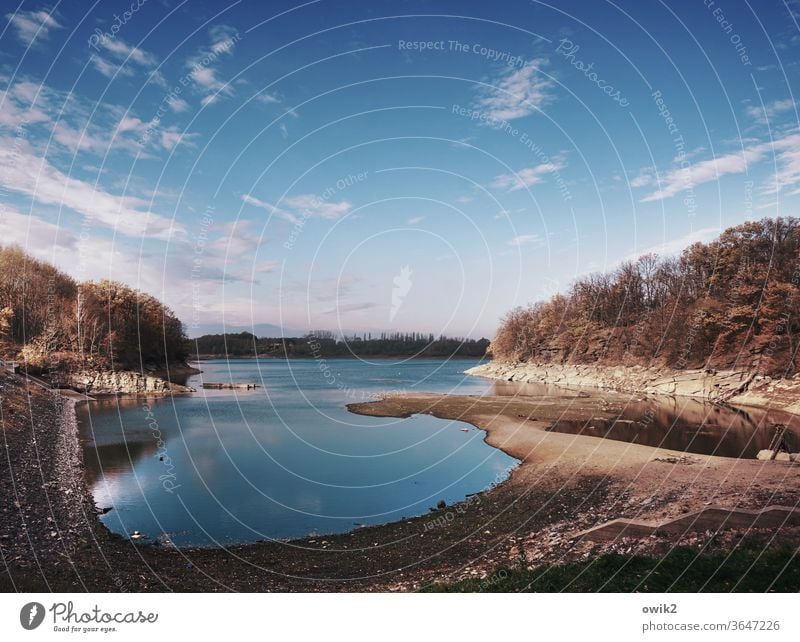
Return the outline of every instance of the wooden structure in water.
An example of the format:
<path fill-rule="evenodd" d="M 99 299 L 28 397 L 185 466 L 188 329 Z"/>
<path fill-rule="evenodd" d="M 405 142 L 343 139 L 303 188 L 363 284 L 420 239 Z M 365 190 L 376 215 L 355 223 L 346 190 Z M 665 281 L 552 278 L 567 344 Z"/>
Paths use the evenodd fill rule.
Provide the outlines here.
<path fill-rule="evenodd" d="M 205 389 L 244 389 L 248 390 L 255 389 L 261 387 L 259 384 L 243 383 L 203 383 L 202 386 Z"/>

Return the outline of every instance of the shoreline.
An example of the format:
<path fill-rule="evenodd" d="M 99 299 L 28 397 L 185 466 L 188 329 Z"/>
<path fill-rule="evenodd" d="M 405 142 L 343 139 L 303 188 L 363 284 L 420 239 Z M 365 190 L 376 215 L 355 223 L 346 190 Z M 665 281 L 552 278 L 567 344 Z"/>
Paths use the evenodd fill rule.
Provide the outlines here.
<path fill-rule="evenodd" d="M 750 370 L 727 370 L 697 369 L 675 370 L 657 367 L 631 366 L 576 365 L 562 364 L 500 362 L 491 361 L 468 369 L 465 374 L 501 381 L 543 384 L 645 395 L 694 398 L 704 401 L 773 409 L 800 416 L 800 373 L 791 379 L 780 379 L 762 375 Z"/>
<path fill-rule="evenodd" d="M 382 416 L 407 416 L 420 413 L 467 422 L 484 431 L 484 441 L 520 460 L 506 480 L 457 504 L 413 518 L 334 535 L 318 535 L 290 541 L 263 542 L 218 548 L 167 548 L 150 543 L 143 545 L 110 533 L 102 523 L 85 479 L 72 399 L 60 401 L 60 412 L 37 418 L 35 403 L 27 424 L 50 433 L 49 451 L 36 452 L 37 461 L 53 461 L 52 479 L 68 480 L 59 492 L 32 502 L 24 519 L 27 531 L 35 530 L 35 547 L 18 538 L 10 545 L 10 534 L 20 527 L 0 513 L 0 547 L 3 563 L 0 590 L 195 591 L 223 590 L 352 591 L 413 591 L 432 583 L 490 576 L 495 568 L 525 559 L 526 564 L 555 563 L 586 559 L 614 550 L 659 554 L 681 542 L 729 548 L 742 538 L 775 543 L 800 540 L 800 528 L 778 533 L 727 531 L 719 535 L 687 534 L 683 539 L 661 538 L 605 543 L 575 541 L 575 532 L 618 517 L 640 519 L 682 514 L 711 500 L 754 509 L 776 503 L 797 503 L 800 492 L 797 470 L 780 463 L 693 455 L 668 463 L 678 451 L 659 451 L 665 461 L 659 461 L 653 448 L 544 431 L 542 401 L 489 397 L 417 394 L 384 397 L 380 400 L 348 405 L 349 411 Z M 552 405 L 548 411 L 586 417 L 587 406 L 601 399 L 627 397 L 614 393 L 592 398 Z M 23 442 L 7 450 L 25 468 Z M 17 400 L 24 402 L 27 387 L 15 380 Z M 52 394 L 33 389 L 32 395 Z M 43 445 L 47 434 L 36 439 Z"/>

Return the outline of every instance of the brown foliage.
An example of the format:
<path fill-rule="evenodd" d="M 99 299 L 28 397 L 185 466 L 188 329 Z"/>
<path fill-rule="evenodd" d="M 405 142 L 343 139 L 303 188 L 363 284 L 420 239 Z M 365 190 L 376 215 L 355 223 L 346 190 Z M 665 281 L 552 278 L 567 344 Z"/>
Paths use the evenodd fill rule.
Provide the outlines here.
<path fill-rule="evenodd" d="M 727 230 L 716 240 L 708 244 L 696 243 L 685 250 L 679 258 L 659 259 L 651 254 L 622 264 L 614 273 L 589 276 L 574 283 L 567 294 L 508 312 L 491 346 L 492 354 L 500 360 L 519 361 L 661 365 L 679 368 L 698 367 L 731 367 L 758 368 L 761 373 L 786 376 L 796 373 L 800 323 L 800 222 L 792 217 L 749 222 Z"/>
<path fill-rule="evenodd" d="M 185 336 L 181 322 L 170 309 L 153 297 L 116 282 L 104 281 L 79 284 L 53 266 L 33 258 L 17 247 L 0 248 L 0 331 L 9 352 L 9 346 L 34 368 L 108 367 L 114 365 L 137 367 L 147 364 L 161 365 L 185 359 Z"/>

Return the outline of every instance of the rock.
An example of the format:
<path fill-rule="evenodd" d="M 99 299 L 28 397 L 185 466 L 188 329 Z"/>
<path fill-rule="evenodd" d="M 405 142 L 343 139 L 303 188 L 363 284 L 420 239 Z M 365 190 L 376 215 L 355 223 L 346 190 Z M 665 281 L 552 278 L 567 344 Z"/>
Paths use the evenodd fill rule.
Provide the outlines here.
<path fill-rule="evenodd" d="M 441 509 L 439 510 L 446 508 L 447 505 L 445 501 L 444 500 L 440 500 L 437 504 L 437 509 Z"/>
<path fill-rule="evenodd" d="M 162 394 L 192 392 L 191 388 L 173 383 L 161 378 L 135 371 L 83 371 L 71 375 L 69 383 L 79 391 L 88 394 L 115 394 L 119 393 L 138 394 Z"/>

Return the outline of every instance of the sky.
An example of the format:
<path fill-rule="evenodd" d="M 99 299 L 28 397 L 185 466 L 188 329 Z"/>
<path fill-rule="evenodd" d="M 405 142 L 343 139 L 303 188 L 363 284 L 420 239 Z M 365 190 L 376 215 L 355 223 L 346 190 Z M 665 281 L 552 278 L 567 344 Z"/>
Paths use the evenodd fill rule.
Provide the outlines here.
<path fill-rule="evenodd" d="M 800 57 L 800 2 L 777 0 L 647 0 L 524 2 L 340 0 L 235 2 L 136 0 L 70 3 L 3 0 L 0 33 L 0 244 L 16 243 L 81 280 L 116 279 L 160 297 L 181 317 L 191 337 L 208 328 L 237 330 L 275 323 L 291 334 L 317 329 L 348 332 L 418 332 L 490 338 L 505 312 L 566 290 L 574 280 L 653 251 L 668 256 L 746 220 L 796 215 L 800 191 L 800 136 L 796 90 Z"/>

